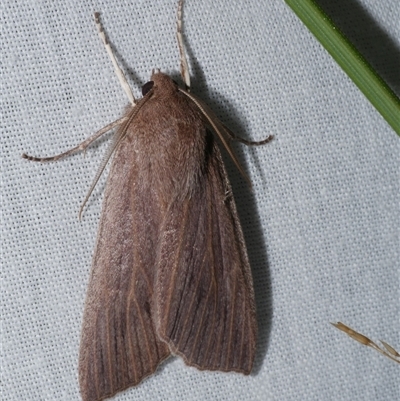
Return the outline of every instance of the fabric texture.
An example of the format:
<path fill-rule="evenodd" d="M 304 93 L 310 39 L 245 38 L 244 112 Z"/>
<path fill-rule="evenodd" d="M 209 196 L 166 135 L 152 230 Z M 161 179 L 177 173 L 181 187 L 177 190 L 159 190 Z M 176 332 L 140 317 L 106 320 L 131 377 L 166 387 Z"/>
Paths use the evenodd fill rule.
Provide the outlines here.
<path fill-rule="evenodd" d="M 271 133 L 276 137 L 267 145 L 255 149 L 235 144 L 237 155 L 253 182 L 252 191 L 227 157 L 227 166 L 244 232 L 254 278 L 259 329 L 258 351 L 252 375 L 203 372 L 187 367 L 179 357 L 166 361 L 155 374 L 137 387 L 115 396 L 114 400 L 399 400 L 399 366 L 333 328 L 329 322 L 341 321 L 375 340 L 382 339 L 400 349 L 399 247 L 400 139 L 283 1 L 250 2 L 242 0 L 187 0 L 184 6 L 184 36 L 191 72 L 193 93 L 202 98 L 237 135 L 259 141 Z M 2 399 L 6 401 L 37 400 L 80 400 L 77 367 L 82 314 L 106 177 L 105 173 L 89 201 L 81 222 L 77 218 L 79 208 L 112 135 L 108 134 L 88 149 L 85 156 L 77 154 L 53 164 L 34 163 L 20 158 L 23 152 L 42 157 L 64 152 L 121 115 L 128 102 L 96 31 L 92 14 L 98 10 L 111 44 L 136 96 L 154 68 L 160 68 L 180 82 L 179 57 L 175 36 L 176 0 L 151 1 L 69 0 L 64 1 L 6 0 L 2 2 L 2 149 L 2 244 Z M 399 96 L 400 92 L 400 44 L 399 27 L 400 3 L 396 0 L 367 0 L 330 2 L 325 0 L 319 2 Z"/>

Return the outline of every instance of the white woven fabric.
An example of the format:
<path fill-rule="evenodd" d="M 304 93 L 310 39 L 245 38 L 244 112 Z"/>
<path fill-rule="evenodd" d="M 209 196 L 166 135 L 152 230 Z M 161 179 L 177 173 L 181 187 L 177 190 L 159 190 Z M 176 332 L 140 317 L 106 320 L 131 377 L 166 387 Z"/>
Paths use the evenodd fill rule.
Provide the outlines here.
<path fill-rule="evenodd" d="M 173 358 L 139 386 L 116 396 L 114 400 L 400 400 L 398 365 L 353 341 L 328 323 L 340 320 L 377 340 L 381 338 L 399 349 L 400 315 L 399 311 L 400 139 L 282 0 L 255 2 L 235 0 L 187 0 L 184 9 L 184 31 L 191 69 L 193 92 L 203 98 L 236 134 L 258 141 L 273 132 L 275 140 L 262 148 L 235 147 L 253 183 L 253 192 L 229 161 L 228 167 L 247 242 L 256 289 L 260 337 L 255 369 L 251 376 L 200 371 L 185 366 L 179 358 Z M 161 1 L 67 0 L 63 1 L 6 0 L 2 2 L 2 270 L 2 399 L 9 401 L 34 400 L 80 400 L 77 376 L 78 348 L 83 307 L 104 187 L 104 177 L 87 205 L 82 222 L 77 219 L 78 210 L 107 145 L 107 136 L 89 149 L 84 159 L 80 154 L 54 164 L 38 164 L 21 159 L 22 152 L 40 156 L 55 154 L 70 148 L 106 124 L 118 118 L 128 101 L 118 82 L 94 26 L 93 11 L 99 11 L 107 33 L 136 96 L 155 66 L 179 78 L 178 52 L 175 37 L 176 0 Z M 400 4 L 398 0 L 321 2 L 398 94 L 400 90 L 400 47 L 399 26 Z"/>

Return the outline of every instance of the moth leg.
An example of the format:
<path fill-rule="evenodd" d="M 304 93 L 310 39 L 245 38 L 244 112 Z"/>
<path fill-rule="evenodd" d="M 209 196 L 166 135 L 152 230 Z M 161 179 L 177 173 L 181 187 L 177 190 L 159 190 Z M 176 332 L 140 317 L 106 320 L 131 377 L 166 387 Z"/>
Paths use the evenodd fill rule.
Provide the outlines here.
<path fill-rule="evenodd" d="M 183 0 L 179 0 L 177 12 L 177 33 L 176 33 L 178 45 L 180 56 L 180 70 L 182 78 L 185 84 L 185 89 L 190 92 L 190 78 L 188 65 L 186 55 L 184 49 L 182 31 L 182 14 Z"/>
<path fill-rule="evenodd" d="M 230 187 L 228 187 L 225 191 L 224 203 L 228 201 L 230 198 L 231 200 L 233 196 L 232 191 Z"/>
<path fill-rule="evenodd" d="M 115 56 L 105 34 L 102 26 L 100 20 L 100 13 L 96 12 L 94 15 L 96 26 L 100 37 L 110 58 L 119 81 L 123 89 L 128 97 L 130 102 L 134 106 L 137 102 L 128 83 L 124 74 L 118 64 Z"/>
<path fill-rule="evenodd" d="M 263 140 L 259 141 L 249 141 L 244 139 L 237 136 L 227 127 L 223 124 L 221 123 L 224 129 L 228 135 L 230 140 L 237 141 L 242 143 L 248 146 L 258 146 L 263 145 L 269 142 L 273 139 L 273 135 L 269 135 L 268 137 Z"/>
<path fill-rule="evenodd" d="M 104 127 L 75 147 L 55 156 L 40 158 L 28 155 L 24 153 L 22 154 L 22 158 L 29 159 L 27 160 L 38 162 L 53 162 L 79 151 L 85 151 L 87 147 L 101 136 L 112 129 L 116 126 L 120 125 L 126 121 L 127 117 L 123 117 L 111 123 Z"/>

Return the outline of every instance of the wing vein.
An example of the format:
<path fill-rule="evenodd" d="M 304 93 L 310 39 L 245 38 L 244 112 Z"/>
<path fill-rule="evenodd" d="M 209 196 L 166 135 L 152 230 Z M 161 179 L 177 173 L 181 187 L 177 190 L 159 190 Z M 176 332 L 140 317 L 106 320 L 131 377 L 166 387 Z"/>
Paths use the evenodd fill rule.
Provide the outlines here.
<path fill-rule="evenodd" d="M 139 373 L 137 370 L 135 354 L 133 342 L 133 332 L 131 332 L 132 327 L 133 328 L 131 320 L 131 310 L 132 304 L 131 300 L 134 300 L 134 287 L 136 282 L 137 276 L 137 271 L 135 268 L 139 262 L 138 251 L 138 247 L 134 245 L 132 250 L 133 254 L 133 258 L 134 262 L 132 268 L 132 273 L 131 282 L 129 283 L 129 287 L 127 303 L 127 324 L 128 342 L 130 350 L 132 360 L 132 364 L 133 372 L 135 383 L 139 382 Z M 135 219 L 133 219 L 132 236 L 136 244 L 136 242 L 138 237 L 137 232 L 138 228 Z M 135 196 L 131 196 L 131 209 L 134 215 L 135 205 Z M 136 334 L 136 336 L 138 341 L 138 337 Z M 135 331 L 137 333 L 136 328 Z"/>
<path fill-rule="evenodd" d="M 188 311 L 187 311 L 185 320 L 182 326 L 182 328 L 181 332 L 185 333 L 186 332 L 185 328 L 189 318 L 191 317 L 191 313 L 196 293 L 194 288 L 191 295 L 191 299 Z M 200 269 L 199 276 L 201 275 L 205 263 L 205 259 L 207 254 L 205 253 L 203 257 L 203 262 Z M 185 283 L 182 292 L 183 295 L 187 286 L 188 278 L 189 274 L 187 274 L 185 279 Z M 181 336 L 180 339 L 177 345 L 176 345 L 179 350 L 180 346 L 180 345 L 182 338 Z M 180 311 L 180 307 L 183 303 L 181 300 L 179 308 L 178 309 L 177 316 L 178 316 Z M 200 226 L 201 225 L 197 222 L 196 226 L 199 228 Z M 188 338 L 189 338 L 191 334 L 190 332 Z M 200 220 L 200 216 L 199 214 L 199 218 Z"/>
<path fill-rule="evenodd" d="M 215 287 L 214 308 L 212 316 L 212 322 L 209 333 L 210 333 L 204 355 L 204 360 L 207 360 L 207 356 L 212 337 L 212 333 L 213 333 L 216 315 L 217 303 L 218 289 L 215 271 L 215 251 L 212 245 L 213 240 L 212 221 L 212 213 L 209 213 L 208 220 L 208 229 L 210 233 L 208 237 L 208 245 L 210 252 L 211 259 L 210 263 L 212 271 L 211 277 L 210 288 L 213 286 Z M 213 207 L 213 203 L 210 197 L 208 197 L 209 201 L 209 206 L 210 210 L 214 211 Z"/>
<path fill-rule="evenodd" d="M 242 324 L 241 337 L 241 342 L 239 358 L 239 366 L 242 359 L 242 357 L 244 346 L 244 332 L 245 326 L 246 325 Z M 246 308 L 246 301 L 245 299 L 242 303 L 242 316 L 246 316 L 246 312 L 245 314 Z M 249 317 L 246 318 L 249 319 Z M 250 314 L 249 315 L 250 317 Z"/>
<path fill-rule="evenodd" d="M 144 336 L 146 344 L 146 349 L 149 359 L 151 368 L 152 366 L 153 368 L 153 362 L 151 353 L 149 345 L 149 341 L 145 327 L 144 320 L 142 315 L 141 310 L 138 304 L 136 297 L 134 297 L 134 301 L 138 312 L 140 321 Z"/>
<path fill-rule="evenodd" d="M 176 278 L 177 276 L 178 266 L 180 259 L 180 255 L 182 250 L 184 233 L 186 232 L 187 224 L 187 216 L 189 208 L 189 203 L 187 200 L 185 206 L 183 222 L 184 222 L 181 232 L 180 241 L 177 247 L 175 262 L 172 269 L 173 275 L 171 280 L 171 284 L 167 296 L 168 296 L 168 300 L 167 304 L 166 304 L 168 308 L 165 314 L 165 318 L 166 318 L 165 322 L 169 322 L 169 316 L 171 308 L 172 295 L 175 288 Z M 176 317 L 178 313 L 178 309 L 175 316 L 173 331 L 176 324 Z"/>
<path fill-rule="evenodd" d="M 230 312 L 231 314 L 229 332 L 229 337 L 227 351 L 226 365 L 226 369 L 228 369 L 230 356 L 231 352 L 232 333 L 233 329 L 233 326 L 234 314 L 232 309 Z M 234 280 L 234 284 L 232 293 L 233 295 L 235 294 L 236 286 L 236 280 Z M 234 304 L 233 307 L 234 309 Z"/>
<path fill-rule="evenodd" d="M 98 399 L 99 397 L 100 386 L 99 383 L 99 378 L 97 366 L 98 366 L 97 363 L 93 363 L 93 365 L 95 373 L 95 385 L 96 395 Z M 94 356 L 96 355 L 97 345 L 97 336 L 95 336 L 95 340 L 93 342 L 93 350 L 94 350 L 93 354 Z M 91 371 L 90 370 L 89 366 L 90 362 L 89 358 L 87 358 L 88 367 L 87 372 Z M 95 325 L 96 328 L 98 324 L 98 316 L 96 316 Z M 86 377 L 86 381 L 88 378 L 89 377 Z"/>
<path fill-rule="evenodd" d="M 107 355 L 108 365 L 108 369 L 110 384 L 111 391 L 113 391 L 114 386 L 113 383 L 112 369 L 111 356 L 111 344 L 110 339 L 111 335 L 110 334 L 111 326 L 109 318 L 109 310 L 107 307 L 106 311 L 106 315 L 107 335 Z"/>
<path fill-rule="evenodd" d="M 127 302 L 128 302 L 126 316 L 126 320 L 127 324 L 126 329 L 128 337 L 128 344 L 130 352 L 132 362 L 134 362 L 130 365 L 132 366 L 134 378 L 134 382 L 137 383 L 139 379 L 138 378 L 138 373 L 136 368 L 133 341 L 133 337 L 132 339 L 133 333 L 131 333 L 131 331 L 132 326 L 131 325 L 131 305 L 132 293 L 132 289 L 131 287 L 129 294 L 129 296 Z M 135 275 L 133 275 L 132 280 L 135 281 Z"/>
<path fill-rule="evenodd" d="M 192 351 L 189 359 L 192 359 L 193 353 L 196 347 L 196 346 L 200 332 L 202 328 L 203 321 L 205 312 L 207 308 L 208 304 L 208 299 L 211 291 L 210 291 L 212 286 L 212 282 L 211 282 L 208 290 L 206 300 L 203 309 L 200 321 L 198 325 L 198 328 L 194 342 L 192 346 Z"/>
<path fill-rule="evenodd" d="M 253 348 L 255 344 L 254 339 L 251 335 L 250 338 L 248 342 L 249 344 L 249 354 L 250 356 L 253 352 Z M 251 327 L 251 314 L 248 315 L 249 323 L 249 327 Z M 251 366 L 250 367 L 251 369 Z"/>

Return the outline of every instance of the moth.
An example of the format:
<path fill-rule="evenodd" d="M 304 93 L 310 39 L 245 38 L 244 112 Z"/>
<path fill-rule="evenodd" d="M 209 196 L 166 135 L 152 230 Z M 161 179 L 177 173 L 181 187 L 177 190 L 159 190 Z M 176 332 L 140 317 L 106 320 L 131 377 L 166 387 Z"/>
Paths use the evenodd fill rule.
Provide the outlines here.
<path fill-rule="evenodd" d="M 79 359 L 79 380 L 83 401 L 99 401 L 138 383 L 154 372 L 159 364 L 171 355 L 178 355 L 189 365 L 204 370 L 231 371 L 250 374 L 256 351 L 257 325 L 252 276 L 242 231 L 227 174 L 216 139 L 216 135 L 241 172 L 245 175 L 231 149 L 230 140 L 237 140 L 249 145 L 260 145 L 268 142 L 272 137 L 259 142 L 249 142 L 235 136 L 202 101 L 190 92 L 190 77 L 182 39 L 182 0 L 179 0 L 177 16 L 177 38 L 181 62 L 181 74 L 186 88 L 181 87 L 166 74 L 154 69 L 150 81 L 142 86 L 142 99 L 135 99 L 111 49 L 96 13 L 95 18 L 98 31 L 115 67 L 117 75 L 132 104 L 123 117 L 105 127 L 76 147 L 56 156 L 45 158 L 22 155 L 26 159 L 42 162 L 57 160 L 79 150 L 85 150 L 93 141 L 114 127 L 118 127 L 109 149 L 81 208 L 81 212 L 110 157 L 114 155 L 107 182 L 84 312 Z"/>

